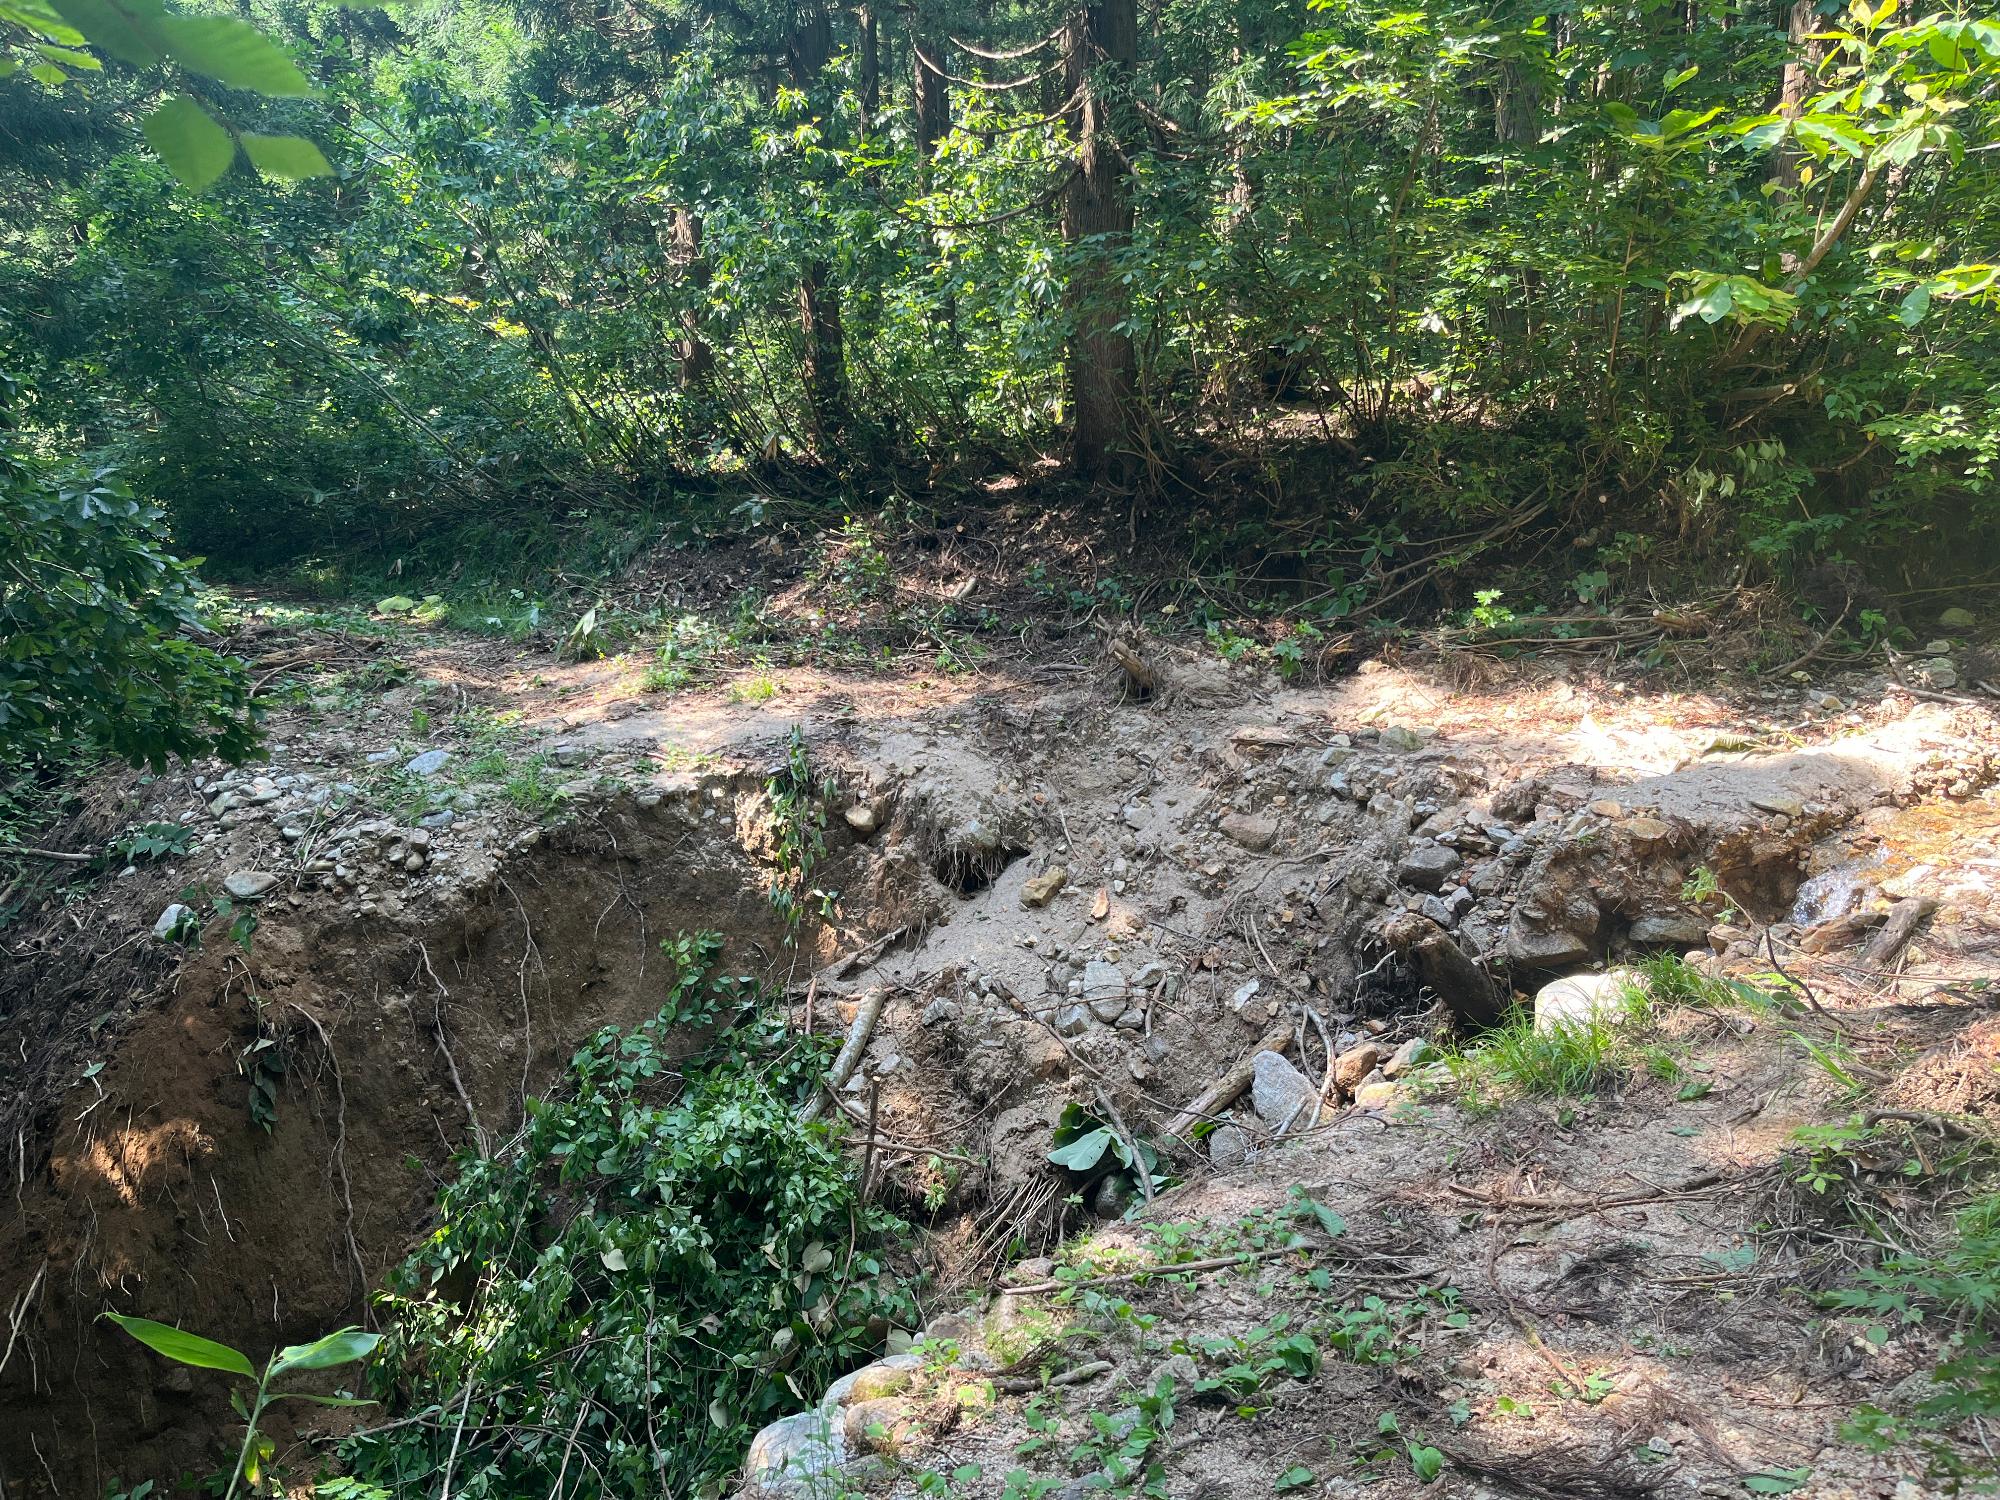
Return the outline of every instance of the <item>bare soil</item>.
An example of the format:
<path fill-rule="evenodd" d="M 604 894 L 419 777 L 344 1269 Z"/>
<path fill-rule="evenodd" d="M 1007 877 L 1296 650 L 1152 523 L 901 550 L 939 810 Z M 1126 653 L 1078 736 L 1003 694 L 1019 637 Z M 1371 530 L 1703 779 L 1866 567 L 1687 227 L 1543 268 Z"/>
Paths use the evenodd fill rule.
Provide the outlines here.
<path fill-rule="evenodd" d="M 1750 974 L 1781 958 L 1882 1078 L 1885 1107 L 1985 1118 L 1995 1098 L 1995 1027 L 1982 989 L 2000 948 L 2000 722 L 1991 703 L 1915 696 L 1888 676 L 1694 690 L 1596 664 L 1352 652 L 1348 675 L 1295 685 L 1189 645 L 1139 642 L 1158 675 L 1154 693 L 1071 639 L 964 672 L 764 666 L 668 696 L 644 691 L 639 661 L 564 662 L 543 648 L 413 629 L 383 640 L 272 628 L 260 644 L 349 674 L 306 683 L 271 711 L 268 787 L 208 765 L 159 779 L 107 774 L 47 840 L 85 848 L 148 820 L 185 822 L 203 840 L 185 854 L 92 875 L 54 871 L 0 954 L 0 1075 L 15 1205 L 0 1228 L 0 1495 L 100 1497 L 109 1483 L 212 1470 L 228 1423 L 220 1382 L 167 1369 L 96 1316 L 110 1306 L 262 1349 L 370 1317 L 366 1294 L 418 1235 L 453 1154 L 505 1134 L 585 1036 L 652 1015 L 665 994 L 664 936 L 713 927 L 737 962 L 792 985 L 799 1026 L 841 1027 L 870 987 L 891 993 L 848 1108 L 877 1114 L 879 1190 L 919 1223 L 934 1312 L 974 1307 L 1009 1260 L 1097 1226 L 1045 1159 L 1052 1128 L 1071 1101 L 1150 1138 L 1275 1030 L 1312 1080 L 1355 1042 L 1451 1034 L 1454 1016 L 1391 929 L 1463 885 L 1451 938 L 1503 994 L 1634 952 L 1633 924 L 1666 913 L 1702 932 L 1732 900 L 1748 917 L 1714 936 L 1715 964 Z M 1254 1142 L 1248 1164 L 1217 1171 L 1197 1140 L 1167 1142 L 1181 1186 L 1091 1244 L 1148 1244 L 1146 1224 L 1226 1225 L 1313 1195 L 1351 1226 L 1323 1257 L 1121 1292 L 1157 1325 L 1064 1399 L 1068 1425 L 1123 1403 L 1175 1340 L 1214 1339 L 1371 1290 L 1397 1305 L 1452 1288 L 1462 1327 L 1425 1302 L 1420 1355 L 1394 1368 L 1335 1363 L 1251 1416 L 1191 1401 L 1173 1438 L 1173 1495 L 1264 1494 L 1295 1465 L 1338 1490 L 1359 1485 L 1385 1409 L 1449 1455 L 1448 1494 L 1732 1493 L 1760 1465 L 1811 1466 L 1814 1494 L 1900 1496 L 1895 1468 L 1834 1441 L 1839 1419 L 1922 1368 L 1923 1339 L 1857 1347 L 1797 1289 L 1824 1267 L 1827 1247 L 1788 1219 L 1783 1162 L 1791 1128 L 1847 1109 L 1787 1033 L 1823 1020 L 1682 1018 L 1671 1041 L 1712 1088 L 1695 1100 L 1658 1078 L 1573 1106 L 1527 1101 L 1481 1116 L 1440 1095 L 1364 1110 L 1329 1092 L 1321 1121 L 1278 1140 L 1243 1100 L 1223 1110 Z M 767 790 L 794 726 L 837 787 L 818 884 L 839 892 L 838 914 L 787 946 Z M 1803 953 L 1791 907 L 1808 878 L 1846 870 L 1863 904 L 1921 892 L 1942 904 L 1886 969 L 1849 948 Z M 917 1470 L 977 1462 L 993 1495 L 1026 1431 L 1014 1395 L 948 1431 L 880 1482 L 901 1493 Z M 155 918 L 246 869 L 277 874 L 246 952 L 213 917 L 199 948 L 155 941 Z M 259 1038 L 283 1062 L 268 1130 L 250 1111 Z M 400 766 L 425 747 L 451 750 L 446 808 Z M 1436 891 L 1402 873 L 1412 849 L 1444 845 L 1457 860 Z M 1090 963 L 1117 967 L 1125 1006 L 1081 1004 Z M 1025 886 L 1060 865 L 1067 884 L 1045 907 L 1025 904 Z M 1682 892 L 1706 868 L 1723 892 L 1703 906 Z M 1417 1492 L 1406 1463 L 1377 1493 Z"/>

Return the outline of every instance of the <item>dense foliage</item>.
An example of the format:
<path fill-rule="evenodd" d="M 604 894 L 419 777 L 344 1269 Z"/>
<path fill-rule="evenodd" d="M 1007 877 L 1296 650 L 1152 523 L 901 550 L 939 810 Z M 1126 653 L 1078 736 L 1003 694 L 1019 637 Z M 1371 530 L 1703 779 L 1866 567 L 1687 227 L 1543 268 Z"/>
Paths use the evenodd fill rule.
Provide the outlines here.
<path fill-rule="evenodd" d="M 198 627 L 191 570 L 164 550 L 161 512 L 139 501 L 111 474 L 64 470 L 0 448 L 0 745 L 22 756 L 54 756 L 77 746 L 100 748 L 164 770 L 170 758 L 217 752 L 237 760 L 255 744 L 248 714 L 249 685 L 237 664 L 182 633 Z"/>
<path fill-rule="evenodd" d="M 812 470 L 864 491 L 904 464 L 977 465 L 1068 436 L 1079 469 L 1145 488 L 1169 485 L 1205 447 L 1279 430 L 1313 433 L 1346 457 L 1381 510 L 1456 522 L 1545 503 L 1620 556 L 1680 543 L 1751 548 L 1777 570 L 1820 556 L 1962 561 L 1996 517 L 2000 336 L 1991 240 L 2000 26 L 1973 7 L 1588 3 L 1558 9 L 1204 0 L 965 11 L 938 0 L 899 10 L 676 1 L 613 18 L 555 0 L 433 0 L 395 15 L 294 4 L 258 12 L 264 30 L 291 43 L 324 97 L 209 101 L 234 130 L 318 140 L 334 174 L 281 188 L 237 166 L 197 197 L 140 149 L 131 124 L 155 103 L 157 72 L 112 65 L 81 94 L 19 75 L 0 83 L 0 187 L 19 211 L 0 257 L 0 361 L 33 382 L 38 441 L 116 458 L 189 547 L 257 563 L 372 544 L 403 550 L 495 507 L 554 517 Z"/>
<path fill-rule="evenodd" d="M 887 1326 L 915 1318 L 908 1290 L 886 1274 L 878 1246 L 895 1221 L 861 1200 L 845 1157 L 826 1126 L 802 1123 L 796 1106 L 821 1077 L 826 1057 L 759 1014 L 757 986 L 713 972 L 720 944 L 704 933 L 673 945 L 684 967 L 667 1012 L 629 1033 L 607 1028 L 575 1056 L 565 1089 L 531 1105 L 523 1131 L 491 1156 L 469 1156 L 441 1198 L 435 1232 L 395 1275 L 384 1303 L 390 1333 L 375 1363 L 378 1391 L 417 1420 L 398 1420 L 347 1445 L 352 1473 L 402 1497 L 446 1491 L 465 1500 L 565 1493 L 642 1496 L 691 1493 L 733 1471 L 758 1425 L 811 1403 L 835 1376 L 880 1348 Z M 667 1039 L 673 1017 L 720 1012 L 736 1022 L 703 1058 L 677 1065 Z"/>

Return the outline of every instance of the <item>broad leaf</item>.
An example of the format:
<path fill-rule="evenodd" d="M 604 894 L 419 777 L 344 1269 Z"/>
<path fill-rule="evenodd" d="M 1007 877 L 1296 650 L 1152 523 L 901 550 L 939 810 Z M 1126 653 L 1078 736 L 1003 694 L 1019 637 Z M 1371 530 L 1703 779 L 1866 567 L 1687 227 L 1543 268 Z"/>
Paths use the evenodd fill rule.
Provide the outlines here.
<path fill-rule="evenodd" d="M 158 23 L 169 54 L 182 65 L 232 87 L 247 89 L 271 97 L 306 97 L 316 92 L 308 79 L 275 43 L 247 22 L 228 16 L 167 16 Z"/>
<path fill-rule="evenodd" d="M 255 1371 L 246 1355 L 228 1346 L 152 1320 L 126 1316 L 107 1311 L 104 1315 L 154 1351 L 185 1365 L 220 1370 L 255 1379 Z"/>
<path fill-rule="evenodd" d="M 164 102 L 143 122 L 142 131 L 147 141 L 183 183 L 199 192 L 218 179 L 234 159 L 235 145 L 229 134 L 189 97 L 179 95 Z"/>
<path fill-rule="evenodd" d="M 350 1327 L 333 1332 L 310 1344 L 285 1347 L 274 1357 L 269 1372 L 271 1377 L 293 1370 L 318 1370 L 353 1362 L 366 1357 L 380 1341 L 381 1335 Z"/>
<path fill-rule="evenodd" d="M 1112 1143 L 1113 1133 L 1108 1127 L 1100 1127 L 1067 1144 L 1053 1148 L 1047 1154 L 1047 1159 L 1054 1164 L 1079 1172 L 1087 1172 L 1096 1166 Z"/>
<path fill-rule="evenodd" d="M 310 140 L 291 135 L 273 136 L 246 132 L 241 137 L 241 143 L 252 164 L 264 175 L 293 179 L 300 179 L 330 175 L 332 170 L 319 148 Z"/>

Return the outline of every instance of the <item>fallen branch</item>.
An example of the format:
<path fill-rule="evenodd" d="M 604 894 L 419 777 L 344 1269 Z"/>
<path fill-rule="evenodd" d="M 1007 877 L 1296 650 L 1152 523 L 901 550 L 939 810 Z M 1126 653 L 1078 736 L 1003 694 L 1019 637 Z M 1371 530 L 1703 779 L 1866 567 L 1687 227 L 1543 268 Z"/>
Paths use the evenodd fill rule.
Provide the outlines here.
<path fill-rule="evenodd" d="M 91 864 L 98 859 L 99 855 L 47 850 L 30 846 L 10 845 L 0 850 L 0 857 L 26 857 L 77 865 Z"/>
<path fill-rule="evenodd" d="M 886 1001 L 888 990 L 879 988 L 865 992 L 860 1001 L 846 1041 L 827 1073 L 822 1092 L 816 1093 L 800 1108 L 800 1120 L 808 1123 L 819 1118 L 825 1097 L 836 1095 L 852 1077 L 868 1044 Z"/>
<path fill-rule="evenodd" d="M 1723 1173 L 1710 1172 L 1696 1175 L 1679 1184 L 1640 1192 L 1590 1199 L 1522 1195 L 1512 1196 L 1484 1191 L 1456 1181 L 1447 1181 L 1446 1188 L 1455 1194 L 1503 1212 L 1518 1208 L 1551 1210 L 1566 1216 L 1696 1194 L 1725 1181 Z"/>
<path fill-rule="evenodd" d="M 1223 1269 L 1260 1262 L 1295 1253 L 1315 1254 L 1325 1247 L 1303 1244 L 1174 1264 L 1164 1264 L 1077 1280 L 1052 1280 L 1004 1289 L 1004 1294 L 1010 1296 L 1043 1294 L 1074 1288 L 1081 1288 L 1130 1281 L 1156 1276 L 1169 1276 Z"/>
<path fill-rule="evenodd" d="M 1913 936 L 1917 927 L 1938 908 L 1936 899 L 1924 896 L 1912 896 L 1899 901 L 1890 911 L 1880 930 L 1861 953 L 1861 963 L 1878 968 L 1887 967 Z"/>
<path fill-rule="evenodd" d="M 1286 1022 L 1271 1029 L 1249 1053 L 1223 1077 L 1187 1104 L 1164 1128 L 1165 1135 L 1181 1138 L 1195 1125 L 1233 1104 L 1248 1088 L 1253 1078 L 1255 1057 L 1262 1051 L 1284 1052 L 1292 1042 L 1292 1025 Z"/>

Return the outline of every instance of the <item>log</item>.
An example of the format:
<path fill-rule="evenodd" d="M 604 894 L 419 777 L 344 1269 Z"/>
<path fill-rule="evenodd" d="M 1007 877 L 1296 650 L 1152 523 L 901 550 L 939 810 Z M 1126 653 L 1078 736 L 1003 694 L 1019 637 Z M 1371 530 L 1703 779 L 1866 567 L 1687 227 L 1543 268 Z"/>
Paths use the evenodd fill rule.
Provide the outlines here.
<path fill-rule="evenodd" d="M 1862 962 L 1870 967 L 1887 968 L 1914 934 L 1916 928 L 1938 908 L 1938 902 L 1930 897 L 1917 896 L 1902 899 L 1890 910 L 1881 930 L 1862 953 Z"/>
<path fill-rule="evenodd" d="M 857 1012 L 846 1040 L 828 1072 L 821 1092 L 814 1094 L 800 1110 L 800 1118 L 807 1123 L 818 1119 L 826 1096 L 836 1096 L 853 1075 L 868 1044 L 886 1001 L 888 989 L 877 988 L 865 992 L 858 1003 Z"/>

